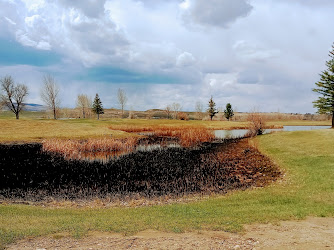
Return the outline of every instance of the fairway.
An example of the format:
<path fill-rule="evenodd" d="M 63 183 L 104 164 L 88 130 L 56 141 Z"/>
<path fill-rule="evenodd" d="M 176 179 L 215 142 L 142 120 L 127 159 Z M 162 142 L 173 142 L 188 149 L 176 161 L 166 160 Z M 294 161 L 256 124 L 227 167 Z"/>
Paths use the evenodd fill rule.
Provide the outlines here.
<path fill-rule="evenodd" d="M 253 142 L 262 152 L 266 154 L 278 164 L 284 172 L 283 178 L 270 186 L 233 192 L 226 195 L 216 195 L 200 198 L 196 201 L 166 205 L 145 206 L 137 207 L 91 208 L 87 207 L 79 208 L 53 208 L 24 205 L 0 204 L 0 234 L 1 244 L 4 245 L 23 237 L 43 235 L 59 232 L 67 232 L 76 237 L 81 237 L 90 231 L 119 232 L 126 234 L 131 234 L 148 229 L 171 232 L 182 232 L 204 230 L 221 230 L 234 232 L 242 230 L 244 224 L 276 222 L 282 220 L 303 219 L 307 216 L 334 217 L 334 186 L 333 182 L 334 174 L 334 130 L 328 129 L 327 130 L 287 132 L 276 133 L 255 138 Z"/>

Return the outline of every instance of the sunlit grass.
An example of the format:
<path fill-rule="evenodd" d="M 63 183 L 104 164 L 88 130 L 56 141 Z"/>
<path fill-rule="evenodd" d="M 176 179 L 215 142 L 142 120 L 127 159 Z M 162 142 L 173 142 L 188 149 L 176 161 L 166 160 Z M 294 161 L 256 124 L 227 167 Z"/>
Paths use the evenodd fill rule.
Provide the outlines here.
<path fill-rule="evenodd" d="M 147 229 L 153 229 L 162 231 L 177 232 L 204 230 L 216 230 L 239 231 L 244 224 L 273 222 L 292 219 L 301 219 L 307 216 L 334 217 L 334 156 L 333 152 L 334 144 L 334 129 L 296 132 L 284 132 L 257 137 L 259 149 L 268 155 L 281 166 L 285 173 L 283 179 L 267 187 L 233 192 L 225 196 L 213 196 L 200 201 L 183 204 L 130 208 L 107 208 L 103 209 L 89 208 L 57 208 L 47 208 L 22 205 L 0 205 L 0 244 L 6 244 L 21 237 L 43 235 L 58 232 L 68 232 L 74 236 L 78 237 L 91 230 L 120 232 L 130 234 Z"/>
<path fill-rule="evenodd" d="M 78 119 L 56 120 L 41 119 L 41 113 L 37 112 L 24 112 L 18 121 L 8 112 L 0 112 L 0 142 L 9 142 L 13 141 L 26 142 L 40 142 L 44 139 L 52 138 L 69 139 L 82 139 L 108 137 L 119 138 L 129 137 L 128 133 L 120 130 L 116 127 L 123 126 L 127 126 L 133 129 L 137 128 L 140 132 L 145 127 L 149 127 L 166 126 L 194 128 L 202 127 L 210 129 L 246 129 L 250 126 L 248 122 L 229 121 L 201 121 L 197 120 L 187 121 L 174 120 L 152 119 L 103 119 L 99 120 L 93 119 Z M 272 121 L 268 122 L 268 126 L 297 125 L 330 125 L 330 121 L 304 121 L 300 120 L 294 121 L 289 120 L 287 121 Z M 114 130 L 108 129 L 113 126 Z"/>
<path fill-rule="evenodd" d="M 132 152 L 137 142 L 137 139 L 133 137 L 129 137 L 124 139 L 104 138 L 91 138 L 87 140 L 81 140 L 81 141 L 70 139 L 56 139 L 58 138 L 43 140 L 42 143 L 43 147 L 43 151 L 61 154 L 67 159 L 81 159 L 82 155 L 89 153 L 100 153 L 104 154 L 109 153 L 119 153 Z"/>

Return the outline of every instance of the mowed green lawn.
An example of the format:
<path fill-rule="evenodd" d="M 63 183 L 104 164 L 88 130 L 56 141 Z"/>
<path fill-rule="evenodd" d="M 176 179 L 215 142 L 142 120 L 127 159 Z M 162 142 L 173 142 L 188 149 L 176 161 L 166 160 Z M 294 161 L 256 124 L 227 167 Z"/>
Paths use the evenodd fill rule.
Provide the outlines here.
<path fill-rule="evenodd" d="M 272 222 L 276 223 L 281 220 L 302 219 L 308 216 L 334 217 L 334 129 L 299 132 L 283 132 L 259 137 L 255 139 L 260 150 L 271 157 L 284 171 L 283 179 L 267 187 L 234 192 L 227 195 L 207 198 L 200 201 L 184 204 L 178 204 L 132 208 L 48 208 L 24 205 L 0 205 L 0 247 L 23 237 L 43 235 L 62 232 L 66 232 L 76 237 L 82 236 L 89 231 L 99 231 L 122 232 L 126 234 L 130 234 L 147 229 L 174 232 L 179 232 L 205 230 L 224 230 L 233 232 L 242 230 L 243 225 L 257 222 L 262 223 Z"/>

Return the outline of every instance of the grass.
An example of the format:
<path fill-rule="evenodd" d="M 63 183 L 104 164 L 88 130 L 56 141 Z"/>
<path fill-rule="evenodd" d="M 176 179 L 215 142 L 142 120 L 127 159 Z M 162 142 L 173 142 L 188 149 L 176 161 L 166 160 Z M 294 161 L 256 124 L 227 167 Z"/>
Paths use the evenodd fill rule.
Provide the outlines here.
<path fill-rule="evenodd" d="M 127 208 L 106 208 L 102 209 L 92 208 L 51 208 L 22 205 L 0 205 L 0 245 L 4 245 L 23 237 L 43 235 L 61 232 L 67 232 L 76 237 L 80 237 L 91 230 L 121 232 L 125 234 L 132 234 L 145 229 L 153 229 L 162 231 L 177 232 L 204 230 L 224 230 L 233 232 L 242 230 L 243 224 L 277 222 L 281 220 L 300 219 L 311 216 L 334 217 L 334 155 L 333 151 L 334 141 L 334 130 L 318 130 L 313 131 L 284 132 L 262 136 L 255 139 L 261 151 L 267 154 L 282 167 L 286 174 L 283 180 L 264 188 L 233 192 L 225 196 L 214 196 L 196 202 L 158 206 Z"/>
<path fill-rule="evenodd" d="M 145 119 L 103 119 L 99 120 L 93 119 L 80 119 L 54 120 L 42 119 L 43 112 L 23 112 L 20 119 L 16 120 L 14 116 L 8 112 L 0 112 L 0 143 L 7 142 L 40 142 L 44 139 L 56 138 L 63 139 L 82 139 L 108 137 L 119 138 L 124 138 L 130 136 L 127 132 L 117 129 L 123 127 L 137 128 L 142 131 L 143 128 L 148 127 L 168 126 L 194 128 L 203 127 L 211 129 L 240 129 L 249 127 L 249 122 L 227 121 L 203 121 L 195 120 L 189 121 L 153 119 L 149 120 Z M 272 121 L 268 122 L 268 126 L 279 125 L 330 125 L 330 121 L 303 121 L 299 120 L 295 121 L 287 120 L 289 121 Z M 113 127 L 112 131 L 109 127 Z"/>
<path fill-rule="evenodd" d="M 131 133 L 147 132 L 156 136 L 163 137 L 169 137 L 178 138 L 182 146 L 187 147 L 197 146 L 199 144 L 205 142 L 210 142 L 214 140 L 215 136 L 213 130 L 207 128 L 198 124 L 194 125 L 186 125 L 182 124 L 182 126 L 168 125 L 170 126 L 164 125 L 155 125 L 157 124 L 145 126 L 141 125 L 129 125 L 124 124 L 120 125 L 114 125 L 109 128 L 115 130 L 119 130 Z"/>
<path fill-rule="evenodd" d="M 55 138 L 51 139 L 43 140 L 43 151 L 51 152 L 56 153 L 62 154 L 67 159 L 80 159 L 81 155 L 87 153 L 97 153 L 128 152 L 132 152 L 137 142 L 136 138 L 130 137 L 125 139 L 103 138 L 90 138 L 87 140 L 82 141 L 74 140 L 64 140 Z"/>

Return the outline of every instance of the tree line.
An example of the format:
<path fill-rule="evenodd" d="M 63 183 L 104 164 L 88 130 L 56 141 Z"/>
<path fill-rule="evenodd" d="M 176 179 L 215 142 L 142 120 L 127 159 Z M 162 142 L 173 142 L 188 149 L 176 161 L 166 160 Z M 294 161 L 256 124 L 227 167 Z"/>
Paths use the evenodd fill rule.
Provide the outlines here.
<path fill-rule="evenodd" d="M 16 119 L 19 119 L 20 113 L 23 109 L 25 105 L 25 101 L 29 93 L 28 91 L 28 87 L 24 84 L 15 83 L 13 78 L 10 76 L 6 76 L 0 79 L 0 86 L 1 90 L 0 101 L 0 111 L 3 106 L 5 106 L 11 111 L 15 114 Z M 43 78 L 43 85 L 40 92 L 40 96 L 45 105 L 52 113 L 54 119 L 58 119 L 60 107 L 61 102 L 59 94 L 60 89 L 54 77 L 50 75 L 45 75 Z M 84 94 L 78 94 L 76 102 L 76 106 L 81 112 L 83 118 L 86 118 L 88 113 L 92 111 L 97 114 L 98 120 L 100 115 L 104 113 L 104 109 L 101 101 L 97 93 L 93 101 L 88 95 Z M 124 115 L 124 110 L 127 100 L 126 92 L 122 89 L 118 89 L 118 102 L 121 107 L 122 113 L 122 118 Z"/>
<path fill-rule="evenodd" d="M 0 101 L 2 105 L 4 105 L 15 114 L 17 120 L 19 119 L 19 115 L 25 105 L 24 101 L 28 95 L 28 87 L 24 84 L 16 84 L 11 76 L 6 76 L 1 79 L 0 80 L 2 92 Z M 43 78 L 43 85 L 40 92 L 41 99 L 52 113 L 54 119 L 57 119 L 61 102 L 59 94 L 59 87 L 52 75 L 45 75 Z M 97 115 L 97 119 L 99 119 L 100 115 L 105 113 L 102 102 L 98 94 L 97 93 L 93 101 L 91 99 L 87 94 L 78 94 L 76 102 L 76 106 L 80 111 L 82 115 L 82 118 L 86 118 L 88 113 L 92 111 Z M 187 115 L 181 111 L 182 106 L 178 103 L 174 103 L 167 106 L 165 110 L 168 119 L 172 118 L 176 119 L 187 120 Z M 122 89 L 118 89 L 117 97 L 121 110 L 121 116 L 124 117 L 124 109 L 127 102 L 127 97 L 126 92 Z M 213 97 L 211 97 L 208 104 L 207 112 L 211 119 L 219 112 L 216 107 Z M 229 102 L 224 111 L 224 115 L 228 120 L 233 117 L 234 113 L 231 105 Z M 196 105 L 196 112 L 203 114 L 203 108 L 202 104 L 198 102 Z"/>

